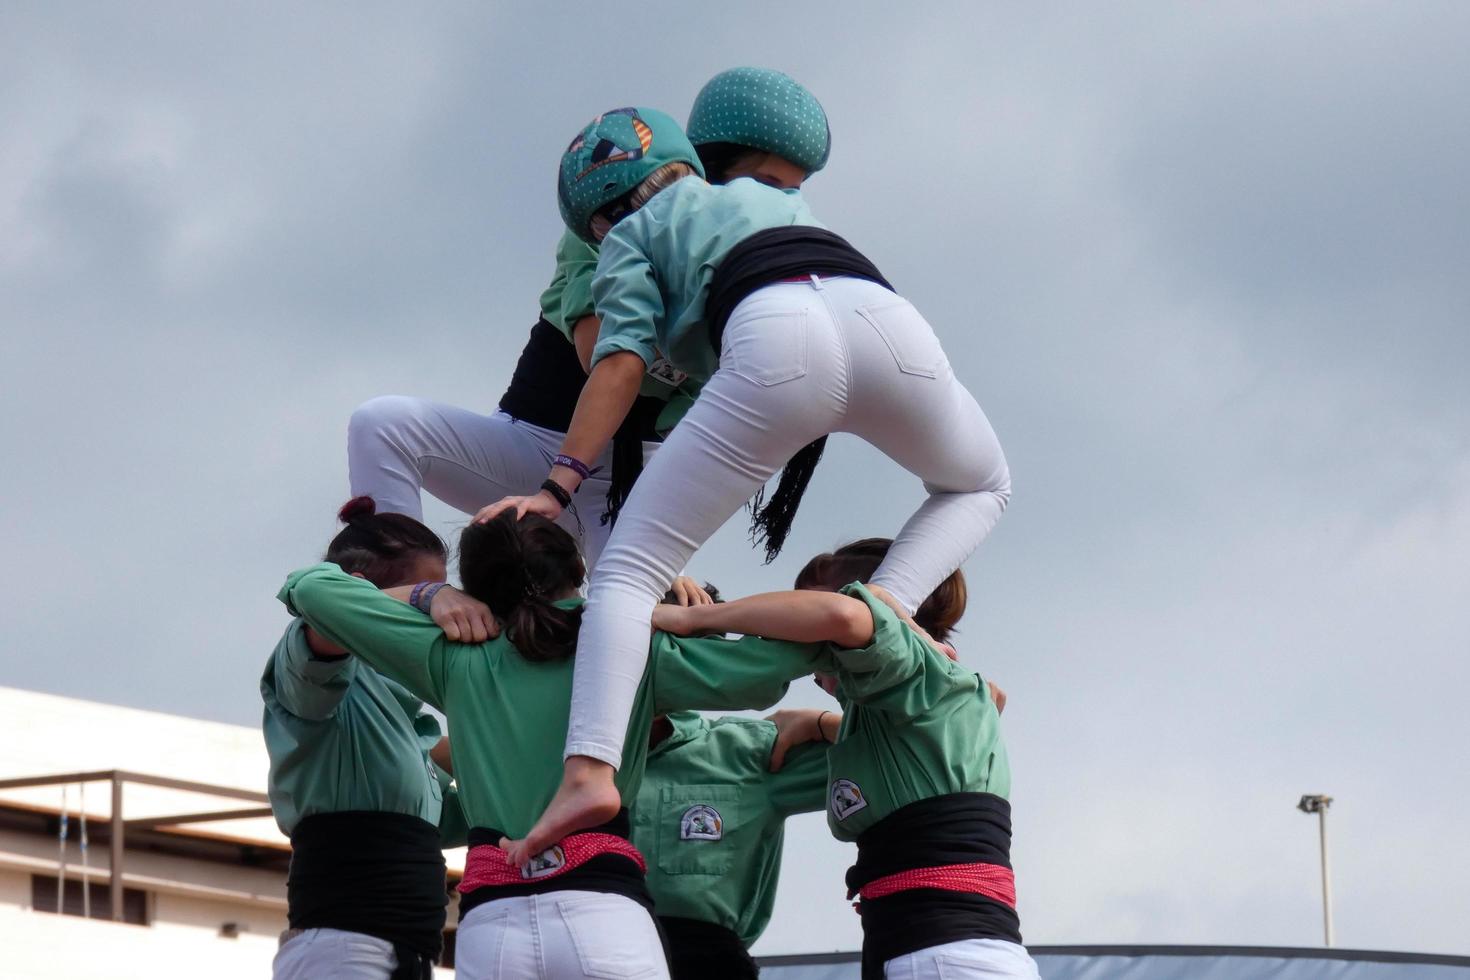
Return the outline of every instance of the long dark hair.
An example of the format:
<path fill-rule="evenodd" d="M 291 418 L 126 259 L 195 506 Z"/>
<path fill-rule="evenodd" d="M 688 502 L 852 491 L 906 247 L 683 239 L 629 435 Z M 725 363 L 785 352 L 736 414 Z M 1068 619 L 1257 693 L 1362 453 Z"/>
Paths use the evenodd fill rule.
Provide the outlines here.
<path fill-rule="evenodd" d="M 426 556 L 446 561 L 446 546 L 440 538 L 420 522 L 406 515 L 395 513 L 378 514 L 372 496 L 359 496 L 347 502 L 338 512 L 338 519 L 346 525 L 330 542 L 323 560 L 339 565 L 346 572 L 359 574 L 379 588 L 388 588 L 406 583 L 415 562 Z"/>
<path fill-rule="evenodd" d="M 507 638 L 526 659 L 537 662 L 556 661 L 574 656 L 582 609 L 564 609 L 553 605 L 554 598 L 581 587 L 586 569 L 572 535 L 545 518 L 530 514 L 518 520 L 512 509 L 483 524 L 472 523 L 462 531 L 459 543 L 459 573 L 465 592 L 485 603 L 505 628 Z"/>
<path fill-rule="evenodd" d="M 856 581 L 867 583 L 891 548 L 892 538 L 866 538 L 845 545 L 834 552 L 821 554 L 811 559 L 798 575 L 795 585 L 797 589 L 819 588 L 836 589 Z M 956 570 L 927 597 L 913 616 L 915 622 L 926 630 L 937 641 L 946 643 L 967 607 L 967 587 L 962 571 Z"/>

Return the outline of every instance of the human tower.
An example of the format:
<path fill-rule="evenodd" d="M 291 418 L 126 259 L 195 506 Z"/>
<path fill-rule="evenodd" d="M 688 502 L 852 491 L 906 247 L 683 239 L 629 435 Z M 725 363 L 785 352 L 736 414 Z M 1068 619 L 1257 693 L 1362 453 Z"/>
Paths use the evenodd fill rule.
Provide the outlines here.
<path fill-rule="evenodd" d="M 833 836 L 858 845 L 854 865 L 829 871 L 833 905 L 855 900 L 863 920 L 863 977 L 1037 977 L 1019 931 L 1010 849 L 1009 767 L 998 721 L 1003 695 L 960 661 L 948 639 L 967 602 L 961 566 L 997 521 L 1009 496 L 1009 472 L 993 431 L 927 322 L 863 253 L 814 217 L 799 189 L 829 162 L 828 116 L 812 93 L 780 71 L 739 67 L 718 74 L 698 93 L 685 128 L 656 108 L 624 107 L 600 113 L 571 140 L 558 165 L 558 204 L 567 229 L 556 247 L 556 271 L 498 410 L 491 415 L 415 398 L 377 397 L 353 413 L 347 438 L 352 497 L 322 563 L 292 573 L 278 596 L 293 616 L 261 679 L 273 809 L 292 846 L 288 928 L 275 961 L 276 978 L 427 978 L 440 954 L 446 915 L 444 847 L 469 844 L 459 895 L 454 967 L 463 978 L 755 977 L 749 949 L 772 918 L 786 816 L 825 809 Z M 680 574 L 706 538 L 746 503 L 768 561 L 781 551 L 828 436 L 842 431 L 864 439 L 922 481 L 927 496 L 892 539 L 866 537 L 807 561 L 792 589 L 727 601 Z M 423 490 L 472 516 L 458 538 L 459 589 L 448 584 L 446 545 L 421 523 Z M 767 721 L 700 714 L 770 707 L 806 675 L 836 699 L 828 710 L 779 711 Z M 425 704 L 447 718 L 447 739 Z"/>

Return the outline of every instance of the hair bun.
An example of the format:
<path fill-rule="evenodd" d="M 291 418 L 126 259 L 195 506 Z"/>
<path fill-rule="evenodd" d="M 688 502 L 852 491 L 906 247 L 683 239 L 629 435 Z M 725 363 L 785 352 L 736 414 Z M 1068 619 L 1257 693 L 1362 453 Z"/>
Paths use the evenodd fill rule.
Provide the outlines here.
<path fill-rule="evenodd" d="M 373 516 L 376 511 L 376 502 L 371 496 L 363 495 L 352 499 L 342 506 L 338 513 L 338 519 L 341 523 L 350 524 L 355 520 Z"/>

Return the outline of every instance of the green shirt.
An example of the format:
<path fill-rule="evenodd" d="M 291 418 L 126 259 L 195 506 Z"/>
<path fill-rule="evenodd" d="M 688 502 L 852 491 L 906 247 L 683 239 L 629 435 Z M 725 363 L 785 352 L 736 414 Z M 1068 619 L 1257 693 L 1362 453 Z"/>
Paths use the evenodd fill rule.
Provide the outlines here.
<path fill-rule="evenodd" d="M 776 736 L 775 724 L 754 719 L 722 718 L 712 722 L 693 712 L 669 714 L 674 732 L 651 750 L 632 814 L 634 843 L 648 861 L 647 883 L 659 914 L 711 922 L 734 931 L 748 948 L 760 937 L 772 915 L 781 860 L 785 819 L 790 815 L 824 809 L 827 783 L 826 743 L 814 743 L 791 749 L 780 773 L 767 769 Z"/>
<path fill-rule="evenodd" d="M 569 341 L 573 341 L 573 329 L 577 321 L 594 312 L 591 284 L 598 261 L 598 249 L 568 230 L 564 232 L 556 247 L 556 269 L 551 283 L 540 295 L 541 316 L 563 333 Z"/>
<path fill-rule="evenodd" d="M 977 675 L 938 652 L 858 583 L 840 591 L 868 603 L 876 626 L 872 642 L 859 650 L 833 650 L 844 715 L 837 741 L 829 753 L 828 824 L 835 837 L 848 842 L 898 808 L 923 799 L 960 792 L 987 792 L 1006 798 L 1010 790 L 1010 768 L 1000 730 L 999 715 L 986 684 Z"/>
<path fill-rule="evenodd" d="M 315 628 L 446 714 L 461 803 L 470 826 L 499 829 L 514 838 L 523 837 L 552 798 L 560 782 L 574 659 L 539 664 L 522 657 L 504 636 L 483 644 L 453 644 L 427 616 L 328 563 L 293 572 L 278 597 Z M 821 646 L 754 639 L 682 638 L 656 632 L 651 639 L 648 665 L 635 702 L 616 782 L 626 806 L 633 802 L 648 753 L 648 737 L 653 716 L 680 709 L 736 710 L 768 707 L 783 696 L 790 680 L 811 672 L 830 660 Z M 581 598 L 557 603 L 569 609 L 581 604 Z"/>
<path fill-rule="evenodd" d="M 779 190 L 745 177 L 717 187 L 695 177 L 687 177 L 653 196 L 643 207 L 618 222 L 603 243 L 592 288 L 601 327 L 592 362 L 619 351 L 635 352 L 650 366 L 661 352 L 674 367 L 702 386 L 718 369 L 718 358 L 704 324 L 705 304 L 715 269 L 730 250 L 753 233 L 769 228 L 794 225 L 820 226 L 797 190 Z"/>
<path fill-rule="evenodd" d="M 270 763 L 268 793 L 279 828 L 289 836 L 301 819 L 316 813 L 361 810 L 408 814 L 440 826 L 450 845 L 462 843 L 465 829 L 446 774 L 433 763 L 428 753 L 441 737 L 438 719 L 423 711 L 420 699 L 352 656 L 316 660 L 307 644 L 305 623 L 298 618 L 290 624 L 266 666 L 260 685 L 264 703 L 263 732 Z"/>
<path fill-rule="evenodd" d="M 571 343 L 575 343 L 574 328 L 578 321 L 594 313 L 592 283 L 598 262 L 598 249 L 567 230 L 558 243 L 556 251 L 556 269 L 552 281 L 540 298 L 542 317 L 563 333 Z M 656 358 L 649 366 L 648 375 L 641 384 L 640 395 L 667 401 L 655 424 L 656 429 L 662 436 L 670 432 L 691 406 L 700 386 L 684 378 L 681 373 L 671 369 L 665 361 Z"/>

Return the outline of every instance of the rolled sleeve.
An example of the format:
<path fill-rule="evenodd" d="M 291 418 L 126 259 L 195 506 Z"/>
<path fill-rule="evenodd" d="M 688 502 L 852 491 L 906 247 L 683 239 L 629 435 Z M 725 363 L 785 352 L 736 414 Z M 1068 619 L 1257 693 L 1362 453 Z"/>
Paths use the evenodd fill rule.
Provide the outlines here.
<path fill-rule="evenodd" d="M 651 259 L 632 234 L 622 235 L 619 229 L 604 242 L 591 288 L 597 314 L 601 319 L 599 337 L 592 356 L 592 364 L 611 354 L 624 351 L 638 354 L 647 367 L 657 358 L 657 326 L 666 309 Z"/>
<path fill-rule="evenodd" d="M 319 660 L 313 655 L 306 637 L 306 623 L 298 617 L 288 628 L 273 657 L 274 694 L 280 706 L 290 713 L 306 720 L 319 721 L 332 717 L 348 691 L 356 675 L 357 663 L 350 655 Z"/>

